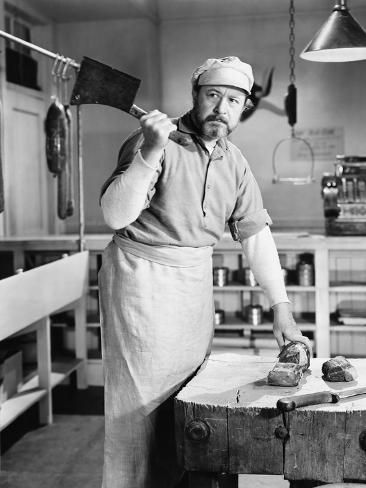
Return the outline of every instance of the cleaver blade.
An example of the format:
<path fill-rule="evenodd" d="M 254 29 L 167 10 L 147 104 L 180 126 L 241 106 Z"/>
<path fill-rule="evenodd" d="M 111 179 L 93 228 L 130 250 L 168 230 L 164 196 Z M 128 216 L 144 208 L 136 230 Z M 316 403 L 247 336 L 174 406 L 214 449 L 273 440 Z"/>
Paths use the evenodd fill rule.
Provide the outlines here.
<path fill-rule="evenodd" d="M 83 57 L 72 92 L 70 103 L 71 105 L 92 104 L 96 104 L 107 105 L 119 109 L 128 113 L 133 105 L 137 93 L 140 86 L 141 80 L 130 75 L 122 72 L 93 59 L 87 57 Z"/>
<path fill-rule="evenodd" d="M 69 105 L 96 104 L 104 105 L 119 109 L 139 119 L 148 113 L 133 103 L 140 86 L 141 80 L 88 57 L 84 56 L 81 63 L 72 92 Z M 172 131 L 169 135 L 169 139 L 183 146 L 188 146 L 191 142 L 191 137 L 178 131 Z"/>

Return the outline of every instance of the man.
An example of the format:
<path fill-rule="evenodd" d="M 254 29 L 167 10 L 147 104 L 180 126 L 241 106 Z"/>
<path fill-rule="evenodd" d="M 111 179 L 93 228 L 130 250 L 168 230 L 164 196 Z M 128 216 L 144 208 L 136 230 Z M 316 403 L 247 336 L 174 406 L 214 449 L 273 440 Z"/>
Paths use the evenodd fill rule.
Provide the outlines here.
<path fill-rule="evenodd" d="M 227 222 L 235 239 L 240 241 L 251 268 L 270 300 L 274 313 L 274 334 L 280 348 L 288 340 L 299 340 L 309 345 L 292 318 L 276 249 L 269 227 L 271 220 L 263 206 L 259 189 L 247 162 L 237 147 L 226 139 L 237 126 L 254 82 L 251 66 L 234 57 L 207 60 L 192 76 L 193 109 L 176 122 L 155 109 L 140 119 L 141 129 L 127 139 L 120 151 L 117 168 L 102 188 L 101 205 L 105 221 L 116 233 L 105 251 L 100 276 L 100 296 L 102 324 L 102 347 L 105 376 L 106 435 L 103 488 L 172 488 L 182 475 L 175 462 L 172 411 L 172 396 L 194 374 L 209 352 L 213 333 L 212 249 L 222 235 Z M 168 135 L 176 129 L 190 139 L 184 147 L 170 140 Z"/>

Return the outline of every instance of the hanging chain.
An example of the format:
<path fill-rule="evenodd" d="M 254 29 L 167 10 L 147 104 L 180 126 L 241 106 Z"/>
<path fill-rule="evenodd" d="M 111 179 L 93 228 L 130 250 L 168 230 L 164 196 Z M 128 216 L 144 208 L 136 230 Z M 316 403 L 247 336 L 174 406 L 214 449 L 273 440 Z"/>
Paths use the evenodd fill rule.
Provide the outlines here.
<path fill-rule="evenodd" d="M 289 78 L 290 84 L 295 84 L 295 49 L 294 45 L 295 41 L 295 34 L 294 30 L 295 26 L 295 13 L 294 0 L 290 0 L 289 13 L 289 54 L 290 60 L 289 62 L 290 74 Z"/>
<path fill-rule="evenodd" d="M 290 70 L 289 79 L 290 86 L 294 86 L 296 81 L 295 72 L 295 31 L 294 33 L 295 27 L 295 13 L 294 0 L 290 0 L 289 5 L 289 66 Z M 291 126 L 291 137 L 295 137 L 295 132 L 294 123 Z"/>

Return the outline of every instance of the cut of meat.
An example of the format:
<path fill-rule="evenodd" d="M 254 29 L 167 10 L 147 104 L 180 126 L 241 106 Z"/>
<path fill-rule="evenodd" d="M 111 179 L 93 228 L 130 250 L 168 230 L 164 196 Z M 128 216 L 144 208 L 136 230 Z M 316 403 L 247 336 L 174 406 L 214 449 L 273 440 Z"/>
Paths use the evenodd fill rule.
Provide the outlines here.
<path fill-rule="evenodd" d="M 337 356 L 325 362 L 322 366 L 323 378 L 325 381 L 336 382 L 347 382 L 354 381 L 358 376 L 356 369 L 352 365 L 344 356 Z"/>
<path fill-rule="evenodd" d="M 293 386 L 297 386 L 303 375 L 303 370 L 301 365 L 294 363 L 283 363 L 277 362 L 273 368 L 268 375 L 268 384 L 274 386 L 286 386 L 284 387 Z"/>
<path fill-rule="evenodd" d="M 278 362 L 283 363 L 295 363 L 300 365 L 303 371 L 309 368 L 310 362 L 310 353 L 308 349 L 304 343 L 298 342 L 293 341 L 283 347 L 278 357 Z"/>

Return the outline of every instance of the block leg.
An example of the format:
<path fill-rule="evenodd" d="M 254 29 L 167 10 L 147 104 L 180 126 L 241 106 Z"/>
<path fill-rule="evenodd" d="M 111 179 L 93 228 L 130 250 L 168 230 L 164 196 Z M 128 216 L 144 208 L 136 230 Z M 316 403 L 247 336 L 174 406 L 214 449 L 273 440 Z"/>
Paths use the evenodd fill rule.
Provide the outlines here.
<path fill-rule="evenodd" d="M 188 487 L 191 488 L 238 488 L 238 474 L 224 474 L 212 473 L 192 472 L 188 472 Z"/>

